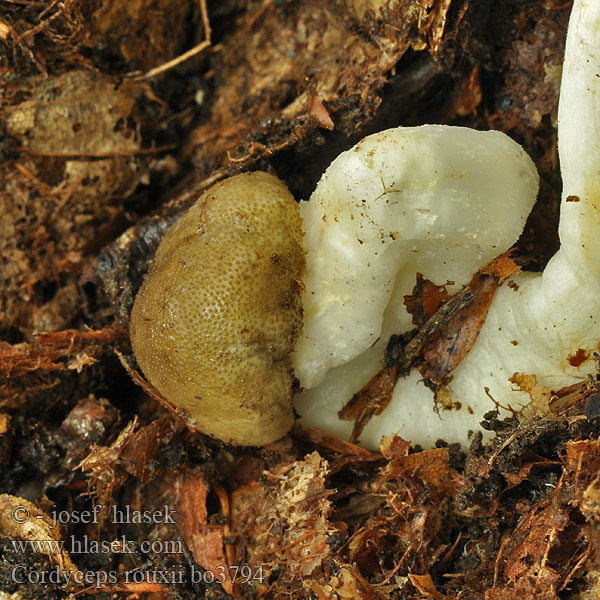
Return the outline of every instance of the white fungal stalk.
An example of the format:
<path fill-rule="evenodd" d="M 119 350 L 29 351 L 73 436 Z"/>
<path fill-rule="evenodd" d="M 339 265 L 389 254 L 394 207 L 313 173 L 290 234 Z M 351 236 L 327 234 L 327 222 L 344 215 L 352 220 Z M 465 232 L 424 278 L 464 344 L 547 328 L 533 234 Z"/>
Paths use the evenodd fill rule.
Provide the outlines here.
<path fill-rule="evenodd" d="M 440 285 L 453 280 L 457 287 L 466 283 L 477 269 L 511 246 L 517 238 L 537 193 L 537 175 L 531 162 L 518 145 L 499 133 L 436 126 L 385 131 L 370 137 L 336 159 L 324 175 L 310 201 L 302 207 L 307 258 L 304 280 L 308 289 L 304 303 L 304 333 L 295 355 L 295 370 L 306 391 L 298 396 L 297 409 L 306 423 L 347 438 L 353 424 L 338 420 L 337 411 L 380 369 L 389 336 L 412 328 L 402 300 L 414 284 L 416 271 Z M 560 228 L 561 247 L 541 275 L 522 273 L 512 278 L 518 286 L 499 288 L 477 341 L 462 363 L 454 371 L 448 392 L 461 409 L 435 412 L 433 397 L 416 372 L 397 382 L 390 406 L 379 416 L 373 418 L 360 437 L 363 444 L 376 448 L 382 435 L 395 434 L 429 447 L 439 438 L 467 443 L 469 430 L 477 430 L 483 414 L 494 407 L 484 388 L 501 404 L 516 407 L 529 404 L 529 397 L 508 380 L 516 372 L 536 375 L 540 384 L 556 390 L 585 376 L 593 365 L 570 366 L 568 357 L 580 349 L 590 352 L 597 348 L 600 335 L 600 106 L 600 3 L 575 1 L 568 32 L 559 111 L 559 148 L 563 185 Z"/>
<path fill-rule="evenodd" d="M 389 336 L 412 328 L 411 319 L 403 304 L 404 296 L 412 291 L 417 271 L 436 283 L 454 282 L 454 290 L 468 282 L 472 274 L 515 243 L 535 200 L 539 179 L 534 164 L 519 145 L 500 132 L 482 132 L 465 128 L 431 125 L 414 128 L 399 128 L 372 135 L 338 157 L 326 171 L 310 201 L 300 206 L 305 232 L 306 267 L 303 277 L 307 290 L 304 299 L 304 329 L 295 354 L 295 371 L 306 391 L 298 396 L 296 406 L 305 422 L 344 437 L 350 434 L 352 423 L 338 420 L 337 413 L 348 400 L 381 369 Z M 390 406 L 380 418 L 397 430 L 404 422 L 389 418 Z M 376 445 L 380 436 L 376 428 L 371 445 Z M 432 401 L 429 397 L 427 409 L 431 412 Z"/>

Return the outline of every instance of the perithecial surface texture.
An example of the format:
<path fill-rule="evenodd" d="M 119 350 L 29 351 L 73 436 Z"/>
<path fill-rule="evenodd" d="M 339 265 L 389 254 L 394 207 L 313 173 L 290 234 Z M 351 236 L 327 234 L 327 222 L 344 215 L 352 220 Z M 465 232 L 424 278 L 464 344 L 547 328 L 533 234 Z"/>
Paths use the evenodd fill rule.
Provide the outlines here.
<path fill-rule="evenodd" d="M 261 445 L 269 443 L 285 435 L 293 423 L 291 354 L 302 326 L 299 280 L 304 258 L 301 242 L 301 221 L 298 206 L 284 184 L 274 176 L 259 172 L 241 174 L 217 184 L 207 191 L 169 231 L 160 245 L 149 274 L 136 298 L 131 319 L 131 341 L 137 361 L 151 384 L 172 404 L 187 411 L 197 429 L 226 442 L 239 445 Z"/>

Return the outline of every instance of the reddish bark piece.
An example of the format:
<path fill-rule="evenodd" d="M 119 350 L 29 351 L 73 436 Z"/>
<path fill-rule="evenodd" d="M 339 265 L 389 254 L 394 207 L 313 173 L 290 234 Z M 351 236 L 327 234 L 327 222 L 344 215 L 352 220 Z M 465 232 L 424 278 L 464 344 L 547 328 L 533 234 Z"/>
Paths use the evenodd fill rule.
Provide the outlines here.
<path fill-rule="evenodd" d="M 436 385 L 442 385 L 448 382 L 449 373 L 461 362 L 473 345 L 485 320 L 492 299 L 498 284 L 493 277 L 477 274 L 469 286 L 474 294 L 472 301 L 452 316 L 450 320 L 437 334 L 434 339 L 430 339 L 425 345 L 422 353 L 426 363 L 420 370 L 421 374 Z"/>
<path fill-rule="evenodd" d="M 308 113 L 320 127 L 330 130 L 334 130 L 334 123 L 324 105 L 315 93 L 310 94 L 307 100 L 307 111 Z"/>
<path fill-rule="evenodd" d="M 497 287 L 507 278 L 517 272 L 519 268 L 509 256 L 508 252 L 500 256 L 487 266 L 474 275 L 468 286 L 473 298 L 456 311 L 424 345 L 423 354 L 426 363 L 420 370 L 421 374 L 436 387 L 447 383 L 451 372 L 465 357 L 475 342 L 485 319 Z"/>
<path fill-rule="evenodd" d="M 154 421 L 147 426 L 141 428 L 125 441 L 121 451 L 120 460 L 123 467 L 127 472 L 135 476 L 143 483 L 147 483 L 153 479 L 156 474 L 156 469 L 154 462 L 159 456 L 160 448 L 160 444 L 166 433 L 173 425 L 173 421 L 168 418 L 164 417 Z"/>
<path fill-rule="evenodd" d="M 389 404 L 398 375 L 399 366 L 395 365 L 392 367 L 383 369 L 374 377 L 357 393 L 350 400 L 338 413 L 339 418 L 343 420 L 355 420 L 350 442 L 354 444 L 373 415 L 379 415 Z"/>
<path fill-rule="evenodd" d="M 416 282 L 411 295 L 404 296 L 404 304 L 407 310 L 412 316 L 413 324 L 418 327 L 424 325 L 426 321 L 432 317 L 451 297 L 448 293 L 445 286 L 439 286 L 428 280 L 423 278 L 422 273 L 416 273 Z"/>
<path fill-rule="evenodd" d="M 560 579 L 560 575 L 553 570 L 544 566 L 558 531 L 562 530 L 568 522 L 568 515 L 564 508 L 551 504 L 547 506 L 539 506 L 525 515 L 517 526 L 512 536 L 512 552 L 507 556 L 504 574 L 513 583 L 529 571 L 539 577 L 543 577 L 548 587 L 555 587 Z M 535 564 L 535 569 L 531 566 Z"/>
<path fill-rule="evenodd" d="M 30 344 L 26 343 L 12 345 L 0 340 L 0 376 L 11 377 L 19 377 L 33 371 L 44 370 L 48 371 L 75 368 L 79 369 L 75 363 L 62 360 L 80 358 L 85 363 L 84 355 L 93 364 L 96 360 L 93 355 L 100 356 L 102 349 L 97 345 L 114 343 L 125 338 L 125 331 L 109 327 L 105 329 L 84 331 L 70 330 L 39 334 L 35 336 L 35 343 Z"/>
<path fill-rule="evenodd" d="M 421 575 L 411 574 L 409 573 L 408 577 L 411 582 L 423 596 L 425 598 L 437 600 L 440 600 L 444 597 L 437 591 L 430 574 Z"/>
<path fill-rule="evenodd" d="M 201 567 L 214 575 L 215 581 L 219 581 L 226 592 L 231 594 L 233 590 L 233 583 L 230 576 L 228 563 L 224 553 L 224 530 L 222 525 L 211 525 L 207 523 L 208 514 L 206 504 L 209 488 L 203 474 L 189 475 L 185 480 L 180 493 L 179 508 L 180 519 L 179 524 L 180 532 L 196 563 Z"/>
<path fill-rule="evenodd" d="M 410 442 L 396 435 L 391 437 L 383 438 L 380 444 L 380 450 L 384 457 L 389 460 L 402 457 L 407 455 L 410 448 Z"/>
<path fill-rule="evenodd" d="M 426 483 L 429 488 L 441 494 L 458 492 L 462 484 L 462 477 L 454 470 L 450 468 L 448 448 L 437 448 L 392 459 L 384 469 L 382 473 L 386 479 L 391 479 L 406 475 L 412 479 L 417 478 Z"/>
<path fill-rule="evenodd" d="M 292 435 L 307 441 L 317 446 L 320 446 L 330 451 L 342 454 L 348 454 L 366 457 L 371 457 L 372 453 L 366 449 L 341 439 L 321 430 L 308 428 L 296 423 L 292 431 Z"/>

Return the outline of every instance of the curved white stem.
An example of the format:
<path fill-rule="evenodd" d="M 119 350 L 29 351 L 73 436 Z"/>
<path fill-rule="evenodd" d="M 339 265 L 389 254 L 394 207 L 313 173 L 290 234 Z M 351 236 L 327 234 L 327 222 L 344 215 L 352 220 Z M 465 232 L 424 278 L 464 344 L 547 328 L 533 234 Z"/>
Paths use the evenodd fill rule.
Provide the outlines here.
<path fill-rule="evenodd" d="M 306 391 L 298 396 L 296 406 L 307 423 L 344 435 L 352 424 L 339 422 L 336 411 L 381 368 L 384 351 L 391 334 L 410 330 L 412 321 L 404 306 L 404 295 L 411 293 L 417 272 L 442 285 L 452 280 L 454 290 L 468 282 L 473 273 L 516 242 L 536 197 L 538 180 L 534 164 L 518 144 L 500 132 L 482 132 L 464 128 L 432 125 L 415 128 L 399 128 L 372 135 L 341 155 L 328 168 L 309 202 L 300 206 L 305 233 L 306 265 L 303 279 L 308 291 L 304 297 L 304 329 L 294 357 L 295 372 Z"/>

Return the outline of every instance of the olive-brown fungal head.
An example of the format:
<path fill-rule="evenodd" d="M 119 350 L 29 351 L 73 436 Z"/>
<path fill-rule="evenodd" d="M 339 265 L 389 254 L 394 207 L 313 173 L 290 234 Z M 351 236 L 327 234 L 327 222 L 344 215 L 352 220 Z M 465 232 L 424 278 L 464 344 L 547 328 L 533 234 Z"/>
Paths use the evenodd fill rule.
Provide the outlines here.
<path fill-rule="evenodd" d="M 293 423 L 291 354 L 302 325 L 299 279 L 303 261 L 301 222 L 298 206 L 284 184 L 275 177 L 265 173 L 256 172 L 238 175 L 217 184 L 207 191 L 167 233 L 158 249 L 149 274 L 135 300 L 131 321 L 131 341 L 136 358 L 148 380 L 172 404 L 185 410 L 199 430 L 229 443 L 240 445 L 261 445 L 269 443 L 285 435 Z"/>

